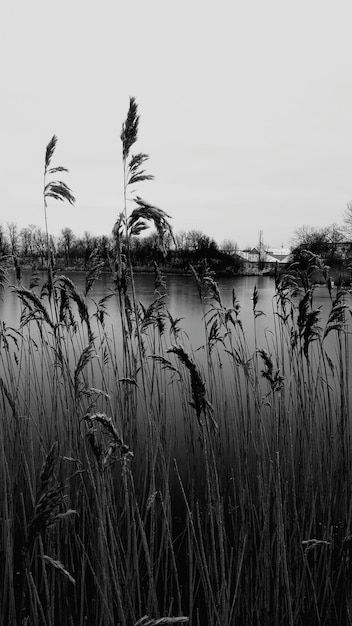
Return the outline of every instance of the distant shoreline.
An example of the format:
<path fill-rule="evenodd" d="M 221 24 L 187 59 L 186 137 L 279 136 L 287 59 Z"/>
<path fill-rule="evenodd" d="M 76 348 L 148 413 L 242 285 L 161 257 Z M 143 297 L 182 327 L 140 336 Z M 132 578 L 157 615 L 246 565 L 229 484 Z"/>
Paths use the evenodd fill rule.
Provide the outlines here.
<path fill-rule="evenodd" d="M 232 272 L 230 267 L 228 271 L 224 270 L 218 270 L 210 267 L 210 271 L 213 272 L 216 278 L 233 278 L 249 276 L 268 277 L 274 278 L 275 274 L 275 267 L 267 269 L 259 270 L 256 266 L 251 267 L 247 267 L 238 272 Z M 342 284 L 350 287 L 352 283 L 351 272 L 347 267 L 331 266 L 329 272 L 330 279 L 337 284 Z M 192 276 L 191 270 L 180 268 L 158 266 L 162 275 L 166 276 Z M 91 269 L 80 266 L 63 266 L 59 265 L 53 268 L 56 273 L 77 272 L 88 273 Z M 26 263 L 20 266 L 20 271 L 33 272 L 46 272 L 46 266 L 37 266 Z M 133 267 L 134 274 L 154 275 L 154 267 L 149 266 L 137 266 Z M 321 272 L 316 271 L 312 275 L 311 279 L 314 284 L 326 284 L 326 280 Z M 277 268 L 280 274 L 285 272 L 290 264 L 278 264 Z M 9 270 L 16 271 L 13 265 L 7 263 L 2 266 Z M 104 268 L 101 273 L 105 275 L 111 274 L 110 268 Z"/>

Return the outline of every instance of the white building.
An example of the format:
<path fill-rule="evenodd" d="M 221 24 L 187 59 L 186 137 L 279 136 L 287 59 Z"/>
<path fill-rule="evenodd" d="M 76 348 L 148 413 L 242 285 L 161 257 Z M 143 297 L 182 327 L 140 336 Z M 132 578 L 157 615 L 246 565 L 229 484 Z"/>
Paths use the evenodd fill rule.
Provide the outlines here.
<path fill-rule="evenodd" d="M 238 251 L 238 255 L 244 260 L 250 263 L 260 263 L 258 262 L 275 264 L 278 263 L 286 263 L 290 262 L 291 258 L 291 253 L 289 248 L 262 248 L 262 250 L 258 247 L 256 247 L 251 249 L 242 251 Z"/>

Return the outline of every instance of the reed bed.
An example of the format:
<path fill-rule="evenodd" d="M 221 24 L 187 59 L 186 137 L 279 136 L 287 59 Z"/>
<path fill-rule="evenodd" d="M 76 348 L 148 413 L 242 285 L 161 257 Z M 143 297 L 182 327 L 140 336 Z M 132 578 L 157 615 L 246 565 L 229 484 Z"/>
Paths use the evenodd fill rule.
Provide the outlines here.
<path fill-rule="evenodd" d="M 331 311 L 325 325 L 314 307 L 314 287 L 299 290 L 284 277 L 277 279 L 273 308 L 274 329 L 263 346 L 248 347 L 235 294 L 231 307 L 225 307 L 211 274 L 195 274 L 204 308 L 205 358 L 199 361 L 181 327 L 167 310 L 167 298 L 157 276 L 155 300 L 148 308 L 127 304 L 121 314 L 121 325 L 114 333 L 107 329 L 103 300 L 89 305 L 89 292 L 80 295 L 69 278 L 54 274 L 51 300 L 46 289 L 12 286 L 23 307 L 20 328 L 11 328 L 2 323 L 0 335 L 1 461 L 1 528 L 0 611 L 4 624 L 160 624 L 187 623 L 195 625 L 266 624 L 349 624 L 351 607 L 351 442 L 349 373 L 350 357 L 349 294 L 339 290 L 331 300 Z M 253 297 L 253 329 L 260 316 L 260 294 L 255 290 Z M 116 288 L 116 307 L 130 295 Z"/>
<path fill-rule="evenodd" d="M 334 294 L 326 274 L 332 307 L 326 322 L 314 304 L 314 286 L 311 280 L 319 259 L 310 257 L 303 275 L 298 266 L 276 280 L 271 331 L 259 340 L 260 292 L 252 292 L 252 341 L 245 335 L 240 306 L 234 291 L 231 306 L 224 305 L 214 277 L 206 267 L 193 270 L 203 308 L 204 344 L 202 360 L 179 321 L 167 309 L 167 283 L 155 266 L 155 299 L 148 308 L 138 302 L 129 252 L 130 237 L 142 231 L 147 220 L 155 224 L 162 245 L 165 233 L 171 234 L 167 214 L 136 196 L 136 208 L 127 215 L 128 186 L 152 178 L 142 170 L 148 155 L 128 156 L 137 136 L 138 116 L 134 98 L 121 133 L 125 179 L 124 208 L 114 227 L 115 248 L 110 260 L 113 291 L 94 303 L 90 292 L 103 267 L 93 256 L 82 294 L 69 277 L 55 273 L 49 235 L 47 273 L 43 284 L 35 274 L 26 287 L 15 262 L 17 281 L 10 288 L 21 303 L 21 320 L 17 326 L 0 323 L 0 612 L 2 623 L 15 626 L 90 626 L 157 626 L 187 623 L 192 626 L 352 624 L 351 551 L 352 500 L 350 350 L 350 294 L 338 289 Z M 74 201 L 70 189 L 60 181 L 45 181 L 44 202 L 46 223 L 48 198 Z M 45 177 L 67 169 L 49 167 L 57 141 L 54 136 L 46 151 Z M 107 320 L 107 301 L 114 297 L 120 323 L 112 329 Z"/>

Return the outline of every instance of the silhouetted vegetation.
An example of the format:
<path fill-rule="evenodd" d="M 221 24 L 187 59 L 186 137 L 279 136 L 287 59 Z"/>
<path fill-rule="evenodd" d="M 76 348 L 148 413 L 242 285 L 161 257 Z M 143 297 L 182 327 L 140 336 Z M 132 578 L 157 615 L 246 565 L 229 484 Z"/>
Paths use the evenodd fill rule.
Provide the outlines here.
<path fill-rule="evenodd" d="M 352 258 L 352 248 L 351 241 L 347 240 L 341 229 L 336 224 L 330 226 L 318 229 L 312 227 L 304 226 L 296 230 L 293 241 L 292 254 L 294 261 L 302 261 L 302 251 L 308 251 L 315 255 L 317 255 L 328 265 L 341 265 L 347 260 Z"/>
<path fill-rule="evenodd" d="M 129 239 L 131 262 L 136 268 L 152 270 L 155 261 L 166 271 L 189 271 L 190 265 L 197 266 L 206 261 L 211 268 L 218 273 L 238 274 L 243 266 L 242 260 L 236 253 L 236 246 L 231 247 L 229 243 L 224 248 L 219 246 L 215 241 L 200 231 L 194 231 L 184 232 L 172 238 L 169 234 L 165 236 L 162 249 L 160 245 L 158 232 L 154 231 L 145 236 L 131 235 Z M 62 268 L 89 269 L 92 258 L 104 262 L 105 269 L 109 269 L 111 260 L 114 255 L 114 234 L 96 236 L 86 231 L 82 237 L 75 235 L 71 228 L 67 227 L 61 230 L 60 237 L 55 238 L 49 235 L 50 248 L 55 267 Z M 16 256 L 19 263 L 25 267 L 44 268 L 46 262 L 47 240 L 46 233 L 38 227 L 31 225 L 19 230 L 15 224 L 9 224 L 5 227 L 0 224 L 0 257 L 7 257 L 7 262 L 11 264 L 11 257 Z M 122 233 L 121 238 L 121 245 L 125 247 L 126 239 Z"/>
<path fill-rule="evenodd" d="M 291 253 L 292 260 L 299 271 L 304 272 L 309 269 L 312 274 L 312 279 L 319 282 L 326 279 L 327 274 L 332 276 L 335 282 L 347 285 L 351 285 L 352 259 L 352 243 L 351 239 L 346 237 L 342 229 L 335 224 L 330 226 L 318 229 L 312 227 L 304 226 L 296 230 Z"/>
<path fill-rule="evenodd" d="M 0 323 L 0 612 L 2 623 L 11 626 L 87 626 L 168 626 L 187 623 L 191 626 L 316 625 L 342 626 L 351 622 L 352 437 L 350 363 L 350 295 L 341 288 L 333 292 L 326 268 L 329 310 L 325 321 L 315 304 L 312 272 L 318 257 L 311 252 L 305 269 L 293 263 L 290 272 L 276 278 L 271 328 L 259 344 L 260 294 L 255 286 L 252 297 L 253 342 L 248 341 L 241 318 L 241 305 L 233 289 L 230 306 L 225 305 L 213 275 L 204 262 L 216 262 L 218 251 L 211 239 L 193 233 L 187 259 L 202 263 L 202 271 L 192 268 L 203 312 L 199 323 L 204 329 L 203 364 L 178 320 L 168 311 L 164 278 L 155 266 L 155 298 L 147 308 L 136 297 L 133 264 L 137 238 L 148 222 L 154 222 L 161 259 L 167 258 L 172 231 L 166 213 L 136 196 L 130 214 L 126 203 L 115 224 L 112 240 L 85 238 L 85 248 L 75 257 L 78 241 L 67 228 L 55 250 L 67 262 L 79 257 L 91 263 L 82 294 L 69 277 L 55 270 L 53 243 L 45 233 L 43 246 L 48 265 L 42 283 L 34 271 L 28 288 L 23 285 L 19 271 L 12 289 L 21 307 L 19 328 Z M 126 198 L 131 180 L 150 178 L 141 168 L 147 156 L 129 154 L 137 139 L 139 118 L 133 97 L 121 135 Z M 107 255 L 114 289 L 92 304 L 90 292 Z M 22 245 L 31 259 L 33 239 L 27 231 L 24 244 L 12 226 L 5 253 L 17 261 Z M 106 300 L 116 303 L 117 325 L 106 324 Z M 151 260 L 157 248 L 154 235 L 148 253 Z M 1 286 L 9 279 L 1 267 Z"/>

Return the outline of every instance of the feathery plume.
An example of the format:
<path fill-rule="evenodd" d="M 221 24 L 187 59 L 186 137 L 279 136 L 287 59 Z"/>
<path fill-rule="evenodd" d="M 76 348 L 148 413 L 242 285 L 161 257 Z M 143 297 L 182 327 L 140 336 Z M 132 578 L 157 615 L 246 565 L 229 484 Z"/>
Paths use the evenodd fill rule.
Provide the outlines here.
<path fill-rule="evenodd" d="M 53 135 L 46 148 L 45 161 L 45 173 L 46 173 L 51 161 L 57 142 L 57 136 Z"/>
<path fill-rule="evenodd" d="M 134 97 L 130 97 L 129 109 L 126 120 L 122 126 L 122 130 L 120 136 L 122 142 L 123 148 L 123 159 L 125 160 L 128 156 L 131 146 L 137 141 L 139 120 L 138 110 L 138 106 Z"/>

